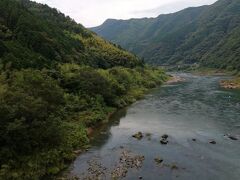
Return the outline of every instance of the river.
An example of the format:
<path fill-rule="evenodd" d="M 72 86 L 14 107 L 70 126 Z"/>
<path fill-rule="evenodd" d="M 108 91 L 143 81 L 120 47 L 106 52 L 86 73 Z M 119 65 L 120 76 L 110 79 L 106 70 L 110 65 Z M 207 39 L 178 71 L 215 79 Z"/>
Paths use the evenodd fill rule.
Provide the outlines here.
<path fill-rule="evenodd" d="M 77 177 L 80 179 L 111 179 L 120 177 L 124 179 L 169 180 L 173 179 L 186 180 L 239 180 L 240 174 L 240 92 L 232 90 L 225 90 L 219 87 L 219 81 L 227 77 L 213 76 L 199 76 L 181 73 L 183 74 L 177 74 L 186 79 L 184 82 L 168 85 L 155 89 L 144 98 L 125 109 L 119 111 L 112 116 L 109 123 L 102 126 L 93 134 L 92 146 L 89 151 L 82 154 L 75 160 L 70 169 L 69 177 Z M 160 139 L 163 134 L 168 134 L 168 144 L 161 144 Z M 139 131 L 143 133 L 143 138 L 139 140 L 131 136 Z M 238 140 L 233 140 L 224 134 L 230 134 L 238 138 Z M 217 144 L 208 143 L 212 141 Z"/>

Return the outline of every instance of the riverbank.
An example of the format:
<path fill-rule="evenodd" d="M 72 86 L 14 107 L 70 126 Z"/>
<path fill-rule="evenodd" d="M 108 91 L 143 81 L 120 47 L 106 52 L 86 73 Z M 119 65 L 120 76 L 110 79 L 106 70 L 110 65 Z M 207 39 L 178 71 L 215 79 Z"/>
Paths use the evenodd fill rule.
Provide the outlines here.
<path fill-rule="evenodd" d="M 213 76 L 231 76 L 233 77 L 229 80 L 221 80 L 220 82 L 220 86 L 226 89 L 240 89 L 240 78 L 238 74 L 238 73 L 225 70 L 222 70 L 210 68 L 200 68 L 192 72 L 192 74 L 204 76 L 208 75 Z"/>
<path fill-rule="evenodd" d="M 171 84 L 176 83 L 183 82 L 186 80 L 184 78 L 176 75 L 170 75 L 169 79 L 167 79 L 169 80 L 164 83 L 167 84 Z"/>
<path fill-rule="evenodd" d="M 231 76 L 233 77 L 229 80 L 222 80 L 219 82 L 220 86 L 226 89 L 240 89 L 240 79 L 239 74 L 238 76 L 236 72 L 230 72 L 230 71 L 215 69 L 205 68 L 201 68 L 192 72 L 192 74 L 204 76 L 208 75 L 209 76 Z"/>
<path fill-rule="evenodd" d="M 220 69 L 210 68 L 203 67 L 199 67 L 199 68 L 187 71 L 188 72 L 189 72 L 195 75 L 204 76 L 219 76 L 232 75 L 232 72 Z"/>
<path fill-rule="evenodd" d="M 224 80 L 220 81 L 221 88 L 222 87 L 228 89 L 240 89 L 240 77 L 235 78 L 230 80 Z"/>
<path fill-rule="evenodd" d="M 21 179 L 52 179 L 57 176 L 62 170 L 66 169 L 73 160 L 80 154 L 89 148 L 91 128 L 95 127 L 99 124 L 109 120 L 109 115 L 117 109 L 123 108 L 139 99 L 150 89 L 157 87 L 165 82 L 169 78 L 162 69 L 147 67 L 130 68 L 116 67 L 106 70 L 80 66 L 75 64 L 66 64 L 59 67 L 56 80 L 49 76 L 46 71 L 25 70 L 12 75 L 10 80 L 5 79 L 5 76 L 1 76 L 1 81 L 4 91 L 1 91 L 2 103 L 1 108 L 3 123 L 5 123 L 2 129 L 4 142 L 1 153 L 1 160 L 0 179 L 15 179 L 15 177 L 21 177 Z M 19 119 L 20 115 L 29 115 L 27 120 L 23 119 Z M 16 121 L 11 121 L 16 118 Z M 18 77 L 24 77 L 19 79 Z"/>
<path fill-rule="evenodd" d="M 73 150 L 72 148 L 72 152 L 74 155 L 73 160 L 78 156 L 85 152 L 87 152 L 91 146 L 91 141 L 95 133 L 99 131 L 100 128 L 106 124 L 108 124 L 113 115 L 120 109 L 122 109 L 130 105 L 138 100 L 143 98 L 145 94 L 147 94 L 150 90 L 160 86 L 167 81 L 168 81 L 169 77 L 163 70 L 159 69 L 148 69 L 141 73 L 145 74 L 145 76 L 143 75 L 139 76 L 139 74 L 124 74 L 128 76 L 126 76 L 121 80 L 126 81 L 130 81 L 127 83 L 123 85 L 128 86 L 126 85 L 130 86 L 130 87 L 128 91 L 125 95 L 121 96 L 119 100 L 119 106 L 115 107 L 106 107 L 107 111 L 101 112 L 101 119 L 91 121 L 87 120 L 86 122 L 92 122 L 85 126 L 85 134 L 87 138 L 87 143 L 83 146 L 76 146 Z M 88 118 L 88 116 L 81 116 L 81 118 L 84 122 L 84 118 Z M 62 179 L 62 172 L 60 172 L 60 176 Z M 133 81 L 137 83 L 129 83 Z M 63 179 L 64 177 L 66 175 L 63 175 Z"/>
<path fill-rule="evenodd" d="M 114 115 L 113 119 L 99 131 L 95 132 L 92 146 L 89 151 L 80 155 L 71 166 L 67 179 L 75 178 L 78 179 L 93 179 L 97 177 L 100 179 L 122 178 L 127 179 L 159 179 L 167 180 L 173 177 L 182 180 L 190 180 L 195 176 L 196 180 L 207 179 L 224 179 L 227 177 L 234 180 L 238 179 L 239 167 L 239 141 L 240 135 L 238 130 L 240 113 L 238 107 L 239 99 L 238 92 L 234 91 L 229 91 L 219 88 L 218 83 L 222 77 L 208 76 L 198 76 L 185 73 L 181 75 L 186 81 L 173 86 L 167 85 L 153 91 L 143 99 L 122 111 Z M 226 100 L 226 97 L 232 97 Z"/>
<path fill-rule="evenodd" d="M 222 80 L 219 82 L 220 86 L 226 89 L 240 89 L 240 80 L 239 73 L 235 72 L 228 71 L 226 70 L 210 68 L 201 67 L 193 70 L 188 71 L 186 72 L 190 72 L 192 74 L 200 76 L 232 76 L 232 79 L 228 80 Z"/>

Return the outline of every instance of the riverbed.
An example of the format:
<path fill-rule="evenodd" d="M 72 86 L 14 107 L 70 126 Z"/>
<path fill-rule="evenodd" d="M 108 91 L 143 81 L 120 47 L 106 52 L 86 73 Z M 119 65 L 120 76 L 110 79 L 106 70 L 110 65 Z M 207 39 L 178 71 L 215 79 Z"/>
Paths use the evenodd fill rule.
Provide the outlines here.
<path fill-rule="evenodd" d="M 156 180 L 160 179 L 165 180 L 177 179 L 184 180 L 239 180 L 240 174 L 240 92 L 237 90 L 225 90 L 219 86 L 219 81 L 228 77 L 216 76 L 198 76 L 190 74 L 176 74 L 185 79 L 185 81 L 172 84 L 167 84 L 150 92 L 145 98 L 135 103 L 129 107 L 116 112 L 111 118 L 109 123 L 102 126 L 93 134 L 92 141 L 92 147 L 86 152 L 80 155 L 74 162 L 70 168 L 69 178 L 76 177 L 80 179 L 127 179 L 132 180 L 137 179 Z M 161 144 L 160 141 L 164 134 L 168 135 L 167 144 Z M 137 139 L 131 136 L 140 131 L 144 137 Z M 239 140 L 229 139 L 230 135 Z"/>

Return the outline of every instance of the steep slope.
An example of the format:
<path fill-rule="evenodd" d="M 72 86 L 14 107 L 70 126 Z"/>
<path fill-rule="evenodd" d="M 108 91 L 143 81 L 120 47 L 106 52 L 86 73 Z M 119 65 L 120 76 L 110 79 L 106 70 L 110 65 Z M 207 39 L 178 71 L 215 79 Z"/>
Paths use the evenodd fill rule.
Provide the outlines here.
<path fill-rule="evenodd" d="M 131 51 L 145 58 L 147 62 L 154 64 L 168 64 L 172 65 L 181 64 L 192 64 L 196 63 L 217 68 L 227 68 L 231 70 L 240 70 L 240 60 L 239 56 L 240 40 L 239 41 L 240 33 L 240 0 L 220 0 L 212 5 L 186 9 L 176 13 L 165 15 L 161 15 L 157 18 L 143 19 L 119 20 L 107 20 L 103 25 L 91 29 L 95 32 L 105 38 L 126 48 Z"/>
<path fill-rule="evenodd" d="M 1 0 L 0 3 L 0 47 L 1 51 L 0 56 L 5 67 L 6 62 L 11 63 L 11 67 L 15 68 L 38 67 L 41 65 L 43 67 L 50 67 L 59 62 L 68 63 L 86 64 L 95 67 L 107 68 L 120 65 L 120 66 L 131 67 L 142 64 L 135 56 L 100 38 L 79 24 L 75 23 L 72 19 L 59 12 L 55 9 L 51 9 L 45 5 L 35 3 L 24 0 L 15 1 Z M 31 61 L 34 57 L 35 61 Z"/>

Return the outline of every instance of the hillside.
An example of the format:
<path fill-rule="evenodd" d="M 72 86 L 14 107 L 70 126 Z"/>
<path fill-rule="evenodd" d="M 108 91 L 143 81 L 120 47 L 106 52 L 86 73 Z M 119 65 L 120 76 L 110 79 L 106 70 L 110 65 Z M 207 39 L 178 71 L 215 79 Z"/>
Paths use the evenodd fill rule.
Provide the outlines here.
<path fill-rule="evenodd" d="M 142 97 L 146 90 L 162 84 L 168 78 L 161 69 L 146 67 L 139 58 L 115 45 L 104 40 L 60 12 L 47 6 L 26 0 L 0 0 L 0 145 L 0 179 L 54 179 L 76 156 L 80 148 L 83 152 L 89 145 L 89 140 L 87 129 L 94 127 L 104 120 L 108 120 L 109 115 L 118 109 L 126 106 Z"/>
<path fill-rule="evenodd" d="M 210 67 L 227 69 L 230 70 L 240 70 L 240 44 L 240 0 L 220 0 L 212 5 L 193 8 L 189 8 L 173 14 L 161 15 L 156 18 L 133 19 L 127 20 L 108 20 L 100 26 L 91 29 L 101 36 L 145 58 L 146 62 L 153 64 L 169 65 L 184 64 L 199 64 Z"/>
<path fill-rule="evenodd" d="M 95 67 L 107 68 L 117 66 L 133 67 L 140 64 L 140 61 L 135 56 L 100 38 L 79 24 L 75 23 L 72 19 L 59 12 L 55 9 L 49 9 L 46 5 L 38 4 L 24 0 L 14 1 L 1 0 L 0 5 L 0 44 L 1 52 L 0 56 L 5 67 L 6 62 L 11 63 L 12 68 L 18 68 L 16 69 L 31 67 L 52 67 L 57 63 L 73 63 L 89 65 Z M 35 61 L 31 62 L 34 57 Z"/>

